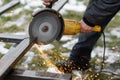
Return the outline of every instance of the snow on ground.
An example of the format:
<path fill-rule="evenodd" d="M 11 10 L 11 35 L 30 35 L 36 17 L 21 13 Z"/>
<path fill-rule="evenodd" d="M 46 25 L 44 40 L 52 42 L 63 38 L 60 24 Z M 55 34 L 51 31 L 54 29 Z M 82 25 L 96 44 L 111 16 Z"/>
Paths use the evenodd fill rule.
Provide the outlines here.
<path fill-rule="evenodd" d="M 29 62 L 30 64 L 34 56 L 34 53 L 32 52 L 28 52 L 25 56 L 28 58 L 20 65 L 22 66 L 27 69 L 28 69 L 29 65 L 28 67 Z"/>
<path fill-rule="evenodd" d="M 24 32 L 17 32 L 12 34 L 17 35 L 23 35 L 23 36 L 27 34 Z"/>
<path fill-rule="evenodd" d="M 25 20 L 25 15 L 22 16 L 16 20 L 14 21 L 9 21 L 3 26 L 8 27 L 14 25 L 18 26 L 19 27 L 23 26 L 21 25 L 24 24 Z"/>
<path fill-rule="evenodd" d="M 41 45 L 40 48 L 42 50 L 50 50 L 54 48 L 54 45 L 50 44 L 46 44 L 48 45 Z"/>
<path fill-rule="evenodd" d="M 71 35 L 63 35 L 61 39 L 59 40 L 62 41 L 66 41 L 74 39 L 73 38 L 73 36 Z"/>
<path fill-rule="evenodd" d="M 8 52 L 8 49 L 4 48 L 5 44 L 6 43 L 0 42 L 0 53 L 5 54 Z"/>
<path fill-rule="evenodd" d="M 64 44 L 63 43 L 63 47 L 64 47 L 71 50 L 74 45 L 78 40 L 79 39 L 74 39 L 70 41 Z"/>
<path fill-rule="evenodd" d="M 116 61 L 116 60 L 120 58 L 120 52 L 114 51 L 107 48 L 106 47 L 105 54 L 105 55 L 107 58 L 106 62 L 112 63 Z M 95 57 L 97 55 L 101 57 L 103 57 L 103 51 L 104 51 L 103 47 L 98 47 L 100 46 L 96 47 L 97 48 L 93 49 L 91 56 L 91 57 Z"/>
<path fill-rule="evenodd" d="M 0 7 L 3 3 L 2 0 L 0 0 Z"/>
<path fill-rule="evenodd" d="M 31 10 L 33 6 L 34 7 L 38 7 L 42 5 L 43 7 L 43 0 L 21 0 L 21 3 L 24 4 L 25 4 L 24 9 L 29 10 Z"/>
<path fill-rule="evenodd" d="M 62 73 L 54 67 L 49 67 L 47 70 L 47 72 L 56 73 Z"/>
<path fill-rule="evenodd" d="M 69 0 L 69 2 L 62 8 L 61 13 L 63 14 L 67 12 L 65 11 L 70 11 L 83 12 L 85 11 L 86 7 L 83 3 L 84 2 L 79 2 L 76 0 Z"/>
<path fill-rule="evenodd" d="M 111 30 L 110 34 L 116 36 L 118 38 L 120 38 L 120 28 L 118 27 L 116 28 L 115 28 L 112 30 Z"/>

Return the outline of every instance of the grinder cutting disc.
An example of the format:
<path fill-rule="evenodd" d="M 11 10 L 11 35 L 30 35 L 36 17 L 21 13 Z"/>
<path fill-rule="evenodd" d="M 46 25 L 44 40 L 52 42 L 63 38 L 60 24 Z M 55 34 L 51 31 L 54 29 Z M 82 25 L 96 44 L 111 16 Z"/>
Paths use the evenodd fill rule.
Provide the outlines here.
<path fill-rule="evenodd" d="M 41 44 L 46 44 L 50 43 L 54 40 L 60 38 L 63 32 L 64 25 L 63 20 L 60 14 L 54 10 L 52 9 L 46 9 L 48 8 L 45 9 L 40 11 L 35 14 L 33 19 L 29 27 L 29 31 L 30 37 L 31 39 L 35 39 L 36 43 L 40 44 L 43 43 Z"/>

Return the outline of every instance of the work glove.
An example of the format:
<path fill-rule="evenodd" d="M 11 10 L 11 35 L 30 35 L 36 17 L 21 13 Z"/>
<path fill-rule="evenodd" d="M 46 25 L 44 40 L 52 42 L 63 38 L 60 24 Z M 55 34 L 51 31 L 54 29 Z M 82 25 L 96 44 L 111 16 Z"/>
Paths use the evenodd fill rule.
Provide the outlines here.
<path fill-rule="evenodd" d="M 46 6 L 48 6 L 52 3 L 50 2 L 54 3 L 59 0 L 44 0 L 43 4 Z"/>

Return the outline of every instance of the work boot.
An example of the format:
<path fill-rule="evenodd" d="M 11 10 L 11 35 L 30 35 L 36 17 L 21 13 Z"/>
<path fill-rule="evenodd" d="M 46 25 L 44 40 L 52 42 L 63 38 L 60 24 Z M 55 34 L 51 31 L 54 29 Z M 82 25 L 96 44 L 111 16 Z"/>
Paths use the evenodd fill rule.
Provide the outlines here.
<path fill-rule="evenodd" d="M 56 63 L 56 65 L 58 69 L 59 70 L 64 73 L 72 73 L 73 70 L 79 70 L 83 71 L 89 68 L 89 66 L 88 65 L 84 67 L 85 66 L 76 65 L 74 61 L 72 60 L 64 60 L 66 61 L 61 61 Z"/>

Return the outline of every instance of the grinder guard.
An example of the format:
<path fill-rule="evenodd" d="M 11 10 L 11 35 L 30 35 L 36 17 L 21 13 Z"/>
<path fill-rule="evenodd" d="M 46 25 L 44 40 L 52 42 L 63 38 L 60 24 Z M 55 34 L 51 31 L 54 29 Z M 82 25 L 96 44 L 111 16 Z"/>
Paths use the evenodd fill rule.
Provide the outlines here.
<path fill-rule="evenodd" d="M 64 29 L 64 21 L 61 15 L 62 14 L 60 14 L 56 11 L 52 9 L 48 8 L 41 10 L 33 14 L 33 19 L 31 23 L 30 24 L 29 28 L 29 32 L 31 40 L 35 39 L 35 42 L 39 44 L 46 44 L 50 43 L 55 40 L 60 40 L 61 36 L 62 37 Z"/>

